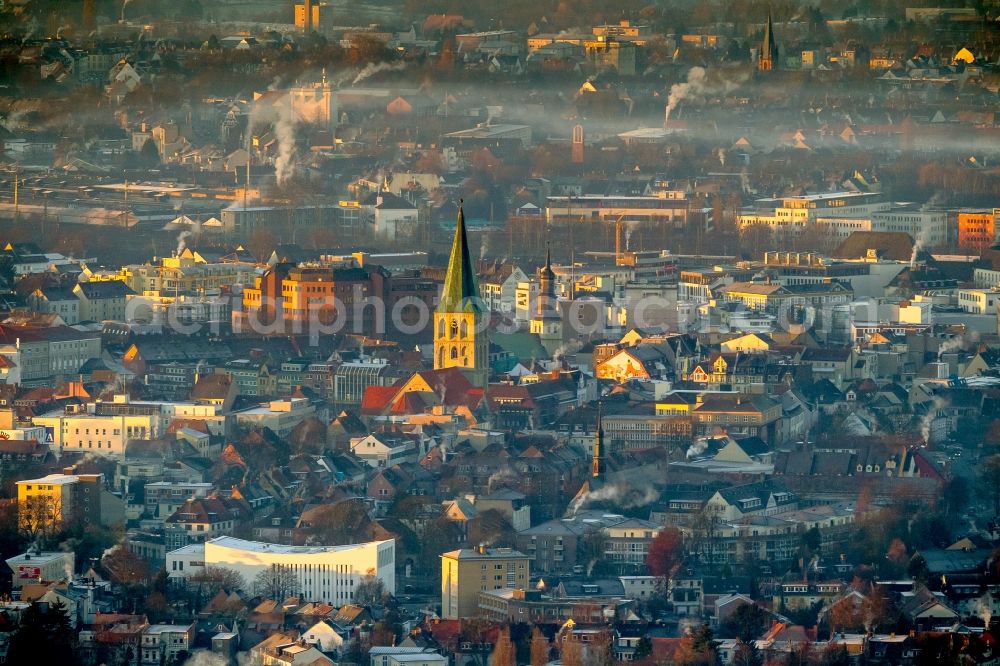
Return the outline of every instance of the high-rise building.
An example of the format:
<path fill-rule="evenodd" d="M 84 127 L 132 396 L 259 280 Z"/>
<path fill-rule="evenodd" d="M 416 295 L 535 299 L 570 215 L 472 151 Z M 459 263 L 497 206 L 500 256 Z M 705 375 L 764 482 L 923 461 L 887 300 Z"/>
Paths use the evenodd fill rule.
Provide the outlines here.
<path fill-rule="evenodd" d="M 52 532 L 78 524 L 85 526 L 101 524 L 101 492 L 103 485 L 103 474 L 51 474 L 41 478 L 18 481 L 18 521 L 22 529 L 34 533 Z"/>
<path fill-rule="evenodd" d="M 464 213 L 460 206 L 458 213 L 456 229 L 442 294 L 434 315 L 434 369 L 455 368 L 462 370 L 474 385 L 484 386 L 488 378 L 488 336 L 485 329 L 486 313 L 480 298 L 473 263 L 469 252 Z"/>
<path fill-rule="evenodd" d="M 526 589 L 529 581 L 529 557 L 521 552 L 507 548 L 490 548 L 479 546 L 444 553 L 441 557 L 442 567 L 442 619 L 453 619 L 473 617 L 479 614 L 478 600 L 479 592 L 502 589 Z"/>

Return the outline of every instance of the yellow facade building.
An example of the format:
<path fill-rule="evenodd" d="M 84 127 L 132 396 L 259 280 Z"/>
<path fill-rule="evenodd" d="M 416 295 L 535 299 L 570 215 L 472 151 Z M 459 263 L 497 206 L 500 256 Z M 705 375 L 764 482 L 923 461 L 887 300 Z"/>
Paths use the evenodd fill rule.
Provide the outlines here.
<path fill-rule="evenodd" d="M 473 617 L 479 614 L 478 599 L 480 592 L 502 589 L 526 589 L 529 581 L 529 557 L 518 551 L 506 548 L 490 548 L 480 546 L 473 549 L 461 549 L 445 553 L 441 556 L 442 572 L 442 618 L 449 619 Z"/>

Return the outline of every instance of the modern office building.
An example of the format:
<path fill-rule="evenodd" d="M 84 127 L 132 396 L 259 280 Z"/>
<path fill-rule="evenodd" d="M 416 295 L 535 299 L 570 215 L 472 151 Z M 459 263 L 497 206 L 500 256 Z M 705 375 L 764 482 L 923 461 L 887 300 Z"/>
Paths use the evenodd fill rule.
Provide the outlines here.
<path fill-rule="evenodd" d="M 395 592 L 395 540 L 386 540 L 340 546 L 292 546 L 244 540 L 234 537 L 222 536 L 203 543 L 189 545 L 167 553 L 166 566 L 169 577 L 175 580 L 184 579 L 209 567 L 219 567 L 235 571 L 251 586 L 260 573 L 269 569 L 278 569 L 290 572 L 294 578 L 297 596 L 311 601 L 322 601 L 339 606 L 353 602 L 355 588 L 368 577 L 373 576 L 381 581 L 389 593 Z"/>

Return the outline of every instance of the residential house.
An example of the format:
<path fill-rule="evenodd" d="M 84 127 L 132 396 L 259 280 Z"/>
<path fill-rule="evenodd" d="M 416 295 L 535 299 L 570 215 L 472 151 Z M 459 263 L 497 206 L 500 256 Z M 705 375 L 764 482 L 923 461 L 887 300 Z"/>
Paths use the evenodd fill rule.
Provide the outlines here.
<path fill-rule="evenodd" d="M 244 500 L 226 496 L 214 495 L 206 497 L 189 499 L 165 520 L 166 540 L 168 549 L 176 549 L 194 543 L 202 543 L 219 536 L 232 535 L 249 522 L 252 516 L 250 508 Z"/>
<path fill-rule="evenodd" d="M 603 528 L 602 532 L 604 536 L 604 559 L 610 563 L 619 573 L 644 573 L 646 569 L 646 563 L 649 547 L 653 540 L 659 535 L 661 527 L 649 521 L 637 519 L 628 519 Z"/>
<path fill-rule="evenodd" d="M 351 438 L 351 449 L 353 453 L 371 467 L 385 468 L 408 462 L 416 462 L 426 451 L 421 437 L 415 434 L 399 432 L 374 433 L 361 438 Z"/>
<path fill-rule="evenodd" d="M 711 393 L 698 396 L 692 412 L 694 433 L 698 436 L 711 436 L 721 433 L 758 437 L 767 444 L 774 445 L 784 440 L 781 430 L 782 407 L 780 402 L 765 395 L 746 395 L 739 393 Z"/>
<path fill-rule="evenodd" d="M 269 397 L 277 395 L 277 376 L 272 373 L 266 361 L 250 359 L 234 359 L 222 366 L 222 370 L 233 377 L 240 395 Z"/>
<path fill-rule="evenodd" d="M 128 298 L 133 292 L 122 282 L 116 281 L 77 283 L 73 288 L 73 292 L 80 300 L 79 315 L 81 321 L 93 321 L 98 322 L 109 321 L 122 322 L 126 320 L 126 306 Z"/>
<path fill-rule="evenodd" d="M 622 349 L 615 353 L 609 358 L 595 365 L 595 374 L 600 379 L 609 379 L 620 383 L 632 379 L 663 379 L 668 378 L 671 368 L 665 352 L 657 346 L 649 344 L 640 344 Z"/>
<path fill-rule="evenodd" d="M 314 645 L 319 651 L 336 658 L 342 653 L 350 638 L 350 631 L 341 626 L 332 618 L 323 618 L 304 630 L 301 637 L 307 644 Z"/>
<path fill-rule="evenodd" d="M 65 325 L 74 325 L 80 322 L 80 307 L 81 301 L 70 287 L 44 287 L 36 290 L 26 298 L 30 308 L 37 312 L 54 314 L 59 316 Z"/>
<path fill-rule="evenodd" d="M 193 646 L 195 635 L 195 623 L 187 626 L 167 624 L 154 624 L 146 627 L 141 636 L 139 654 L 141 666 L 159 666 L 165 663 L 172 663 L 181 658 L 187 656 Z"/>

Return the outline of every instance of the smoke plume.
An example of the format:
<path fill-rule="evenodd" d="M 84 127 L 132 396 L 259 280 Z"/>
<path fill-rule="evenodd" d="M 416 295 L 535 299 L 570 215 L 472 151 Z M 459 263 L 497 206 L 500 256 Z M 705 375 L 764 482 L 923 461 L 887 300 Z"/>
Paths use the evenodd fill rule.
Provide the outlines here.
<path fill-rule="evenodd" d="M 288 103 L 281 103 L 278 108 L 278 116 L 274 128 L 275 134 L 278 144 L 278 154 L 275 160 L 275 174 L 277 185 L 282 185 L 294 175 L 295 167 L 296 144 L 295 139 L 295 122 L 289 98 Z"/>
<path fill-rule="evenodd" d="M 690 459 L 702 454 L 708 447 L 707 437 L 698 437 L 687 450 L 685 458 Z"/>
<path fill-rule="evenodd" d="M 922 418 L 920 422 L 920 433 L 925 445 L 931 444 L 932 430 L 932 426 L 935 420 L 937 420 L 939 410 L 946 406 L 946 401 L 939 396 L 935 396 L 932 404 Z"/>
<path fill-rule="evenodd" d="M 355 76 L 351 85 L 356 85 L 376 74 L 385 71 L 400 71 L 406 69 L 406 64 L 402 62 L 390 63 L 377 63 L 379 64 L 369 63 Z"/>
<path fill-rule="evenodd" d="M 519 478 L 510 467 L 505 466 L 492 474 L 488 479 L 487 486 L 490 493 L 497 489 L 500 485 L 509 481 L 515 482 L 516 484 Z"/>
<path fill-rule="evenodd" d="M 190 231 L 186 230 L 182 230 L 178 236 L 177 241 L 176 254 L 179 255 L 183 252 L 186 247 L 186 239 L 192 235 Z"/>
<path fill-rule="evenodd" d="M 626 489 L 616 485 L 609 485 L 594 491 L 585 493 L 574 498 L 567 512 L 571 517 L 575 517 L 581 508 L 589 504 L 596 502 L 606 501 L 615 503 L 616 508 L 623 510 L 649 505 L 658 499 L 659 493 L 651 487 Z"/>
<path fill-rule="evenodd" d="M 188 660 L 184 662 L 184 666 L 228 666 L 229 660 L 221 655 L 205 650 L 200 650 L 192 653 Z"/>
<path fill-rule="evenodd" d="M 962 349 L 964 345 L 964 335 L 958 335 L 945 341 L 939 345 L 937 357 L 939 361 L 944 354 L 954 351 Z"/>
<path fill-rule="evenodd" d="M 988 630 L 992 619 L 992 594 L 987 593 L 975 600 L 971 611 L 982 620 L 986 629 Z"/>
<path fill-rule="evenodd" d="M 665 112 L 664 124 L 668 123 L 672 114 L 680 102 L 692 98 L 701 98 L 713 94 L 726 94 L 734 90 L 747 79 L 748 75 L 745 71 L 734 80 L 724 79 L 717 81 L 709 81 L 705 69 L 701 67 L 693 67 L 687 74 L 686 81 L 675 84 L 671 87 Z"/>
<path fill-rule="evenodd" d="M 270 125 L 273 129 L 274 136 L 277 144 L 277 155 L 275 159 L 275 175 L 278 186 L 282 185 L 293 176 L 295 171 L 296 143 L 295 129 L 296 119 L 292 104 L 291 96 L 286 92 L 276 100 L 255 104 L 251 113 L 250 128 Z"/>
<path fill-rule="evenodd" d="M 698 95 L 704 90 L 705 86 L 706 70 L 701 67 L 693 67 L 688 73 L 686 82 L 677 83 L 671 87 L 665 112 L 665 123 L 669 121 L 671 115 L 681 101 L 693 95 Z"/>

